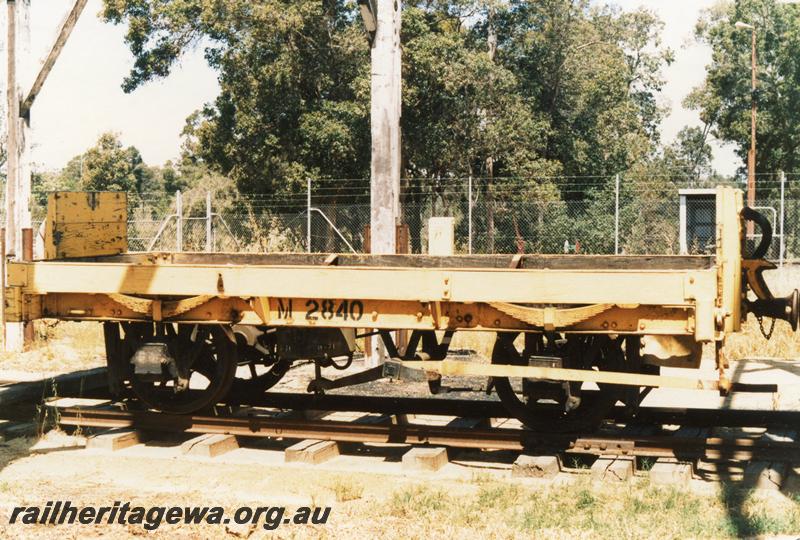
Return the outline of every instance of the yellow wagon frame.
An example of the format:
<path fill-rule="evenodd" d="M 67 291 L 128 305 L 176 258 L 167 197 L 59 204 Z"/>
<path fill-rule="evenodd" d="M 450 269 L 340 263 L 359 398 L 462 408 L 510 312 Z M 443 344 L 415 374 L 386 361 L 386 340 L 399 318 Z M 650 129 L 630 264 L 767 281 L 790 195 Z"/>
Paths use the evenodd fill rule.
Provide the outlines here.
<path fill-rule="evenodd" d="M 429 257 L 422 256 L 280 255 L 145 253 L 8 263 L 4 318 L 8 321 L 29 321 L 45 318 L 84 321 L 158 321 L 188 323 L 255 324 L 273 326 L 476 331 L 516 331 L 690 336 L 698 343 L 717 342 L 719 352 L 727 334 L 740 330 L 745 290 L 742 283 L 742 192 L 729 187 L 716 188 L 716 251 L 714 256 L 658 257 L 529 256 Z M 531 366 L 473 365 L 448 360 L 441 362 L 406 362 L 429 371 L 463 375 L 517 376 L 658 386 L 725 389 L 725 383 L 649 375 L 557 369 Z M 80 217 L 81 208 L 75 208 L 76 222 L 91 223 L 91 215 Z M 91 230 L 115 229 L 114 244 L 119 245 L 119 229 L 105 225 Z M 92 246 L 103 245 L 94 236 Z M 46 253 L 59 252 L 46 246 Z"/>

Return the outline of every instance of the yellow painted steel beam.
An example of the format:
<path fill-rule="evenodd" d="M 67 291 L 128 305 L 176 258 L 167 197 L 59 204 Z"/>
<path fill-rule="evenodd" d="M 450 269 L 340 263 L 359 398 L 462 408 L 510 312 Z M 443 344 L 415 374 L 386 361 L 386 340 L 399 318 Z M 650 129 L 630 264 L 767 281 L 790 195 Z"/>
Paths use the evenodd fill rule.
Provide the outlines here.
<path fill-rule="evenodd" d="M 700 390 L 720 390 L 721 385 L 719 381 L 677 377 L 606 371 L 583 370 L 529 366 L 502 365 L 450 360 L 442 361 L 405 361 L 401 364 L 406 367 L 440 374 L 444 376 L 475 376 L 544 379 L 558 381 L 607 383 L 634 386 L 659 387 Z"/>
<path fill-rule="evenodd" d="M 534 331 L 544 329 L 483 303 L 389 301 L 310 298 L 220 298 L 194 297 L 162 302 L 162 319 L 166 321 L 193 323 L 217 323 L 221 322 L 275 326 L 397 329 L 491 331 Z M 9 320 L 30 320 L 41 318 L 72 320 L 120 320 L 141 321 L 153 319 L 153 300 L 112 294 L 56 293 L 45 295 L 21 295 L 19 288 L 9 288 Z M 693 335 L 695 326 L 693 310 L 683 307 L 615 306 L 589 318 L 556 326 L 556 330 L 574 333 L 629 333 L 659 335 Z"/>
<path fill-rule="evenodd" d="M 276 326 L 429 330 L 507 331 L 535 331 L 544 329 L 483 303 L 385 301 L 375 300 L 355 301 L 344 299 L 300 298 L 220 298 L 194 297 L 162 302 L 161 318 L 166 321 L 190 323 L 232 323 Z M 46 295 L 22 295 L 19 288 L 9 288 L 8 319 L 16 321 L 44 318 L 71 320 L 112 321 L 116 320 L 139 321 L 153 320 L 153 300 L 111 294 L 53 293 Z M 589 318 L 555 327 L 559 331 L 574 333 L 598 333 L 607 334 L 628 333 L 658 335 L 694 335 L 694 311 L 683 307 L 615 306 Z"/>
<path fill-rule="evenodd" d="M 183 296 L 330 298 L 432 301 L 574 304 L 692 305 L 692 290 L 708 291 L 714 297 L 717 275 L 715 270 L 528 270 L 349 267 L 183 265 L 144 265 L 92 262 L 36 262 L 8 264 L 9 286 L 21 287 L 26 294 L 72 293 Z"/>
<path fill-rule="evenodd" d="M 724 332 L 737 332 L 741 330 L 742 278 L 742 240 L 744 232 L 740 215 L 743 208 L 743 195 L 741 191 L 730 187 L 718 187 L 716 197 L 716 226 L 717 230 L 716 263 L 718 275 L 717 305 L 721 310 Z"/>

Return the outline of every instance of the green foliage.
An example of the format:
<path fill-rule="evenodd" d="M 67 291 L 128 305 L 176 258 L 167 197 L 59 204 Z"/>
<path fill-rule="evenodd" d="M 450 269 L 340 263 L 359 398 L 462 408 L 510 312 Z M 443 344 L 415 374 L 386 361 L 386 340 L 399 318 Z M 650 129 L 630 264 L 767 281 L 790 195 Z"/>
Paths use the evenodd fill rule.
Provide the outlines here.
<path fill-rule="evenodd" d="M 751 91 L 751 31 L 734 28 L 734 22 L 743 21 L 756 27 L 758 82 L 755 98 L 758 108 L 756 173 L 774 172 L 779 170 L 796 171 L 800 165 L 800 129 L 794 120 L 800 112 L 800 11 L 796 5 L 781 4 L 773 0 L 738 0 L 730 3 L 719 4 L 707 11 L 697 25 L 696 34 L 699 40 L 709 44 L 713 51 L 712 62 L 708 68 L 705 82 L 688 97 L 687 104 L 699 110 L 703 120 L 713 128 L 712 132 L 716 137 L 736 144 L 738 153 L 745 163 L 750 145 L 751 107 L 753 95 Z"/>
<path fill-rule="evenodd" d="M 105 133 L 99 137 L 96 145 L 70 161 L 62 171 L 56 181 L 60 189 L 92 191 L 122 191 L 134 193 L 157 190 L 161 187 L 158 183 L 155 174 L 145 165 L 139 152 L 135 147 L 124 148 L 117 134 Z"/>
<path fill-rule="evenodd" d="M 299 191 L 307 177 L 363 178 L 369 166 L 368 107 L 368 45 L 354 17 L 358 14 L 351 2 L 310 0 L 252 2 L 241 0 L 187 0 L 171 2 L 128 0 L 107 0 L 104 15 L 107 21 L 128 24 L 127 41 L 136 59 L 134 68 L 123 86 L 129 92 L 153 77 L 164 76 L 186 48 L 204 42 L 207 60 L 220 74 L 221 93 L 217 100 L 189 119 L 185 132 L 188 158 L 206 162 L 235 180 L 244 192 L 291 194 Z"/>
<path fill-rule="evenodd" d="M 660 22 L 646 10 L 629 13 L 591 7 L 587 0 L 549 0 L 544 2 L 469 0 L 405 1 L 403 14 L 404 78 L 403 150 L 404 170 L 410 187 L 419 187 L 442 175 L 543 176 L 617 173 L 651 153 L 657 140 L 656 128 L 661 116 L 654 97 L 662 85 L 661 68 L 671 61 L 671 53 L 659 45 Z M 111 23 L 127 25 L 127 42 L 136 61 L 123 86 L 129 92 L 149 80 L 166 75 L 187 48 L 203 46 L 210 65 L 219 71 L 221 96 L 189 119 L 186 128 L 186 159 L 204 163 L 235 180 L 241 191 L 288 196 L 299 192 L 306 177 L 361 178 L 368 176 L 370 153 L 369 116 L 369 48 L 354 3 L 341 0 L 268 0 L 256 3 L 242 0 L 104 0 L 104 18 Z M 343 184 L 338 200 L 346 202 L 347 184 Z"/>
<path fill-rule="evenodd" d="M 672 61 L 671 51 L 662 48 L 658 36 L 664 25 L 651 13 L 643 10 L 622 14 L 609 8 L 592 8 L 586 0 L 531 2 L 515 0 L 500 15 L 500 33 L 499 60 L 522 78 L 522 97 L 546 118 L 549 127 L 544 158 L 558 161 L 567 175 L 611 175 L 622 171 L 652 151 L 657 139 L 656 129 L 662 113 L 656 105 L 655 95 L 663 85 L 660 69 Z"/>
<path fill-rule="evenodd" d="M 47 193 L 54 191 L 127 191 L 133 219 L 160 219 L 172 203 L 177 190 L 183 191 L 190 201 L 196 201 L 195 207 L 186 204 L 186 210 L 189 215 L 205 215 L 205 199 L 207 190 L 212 192 L 217 208 L 227 209 L 233 206 L 237 197 L 235 187 L 231 180 L 209 170 L 205 164 L 188 161 L 176 164 L 169 161 L 161 167 L 155 167 L 145 164 L 138 149 L 132 146 L 124 147 L 117 134 L 107 133 L 100 136 L 96 144 L 83 153 L 71 159 L 64 168 L 56 172 L 38 172 L 33 175 L 33 190 L 36 197 L 37 208 L 44 208 L 47 203 Z"/>

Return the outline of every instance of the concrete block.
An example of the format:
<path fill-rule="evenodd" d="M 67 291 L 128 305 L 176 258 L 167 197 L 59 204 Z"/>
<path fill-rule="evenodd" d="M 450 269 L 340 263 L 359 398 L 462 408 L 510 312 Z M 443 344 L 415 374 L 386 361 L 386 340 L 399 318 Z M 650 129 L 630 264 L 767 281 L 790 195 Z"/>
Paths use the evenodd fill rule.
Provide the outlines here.
<path fill-rule="evenodd" d="M 339 447 L 337 441 L 303 440 L 287 448 L 284 453 L 284 458 L 285 462 L 305 463 L 315 465 L 329 460 L 335 457 L 339 456 Z"/>
<path fill-rule="evenodd" d="M 554 478 L 560 471 L 560 467 L 558 457 L 553 455 L 535 456 L 521 454 L 515 461 L 512 467 L 512 476 L 517 477 L 548 478 Z"/>
<path fill-rule="evenodd" d="M 455 220 L 451 217 L 430 217 L 428 224 L 428 247 L 429 255 L 442 256 L 454 255 L 454 226 Z"/>
<path fill-rule="evenodd" d="M 409 471 L 425 471 L 436 472 L 448 463 L 447 449 L 439 447 L 420 447 L 418 448 L 413 448 L 404 454 L 402 458 L 403 469 Z"/>
<path fill-rule="evenodd" d="M 592 481 L 628 482 L 633 475 L 634 469 L 634 463 L 633 458 L 629 458 L 623 457 L 619 458 L 609 457 L 599 457 L 591 467 Z"/>
<path fill-rule="evenodd" d="M 135 430 L 118 428 L 110 430 L 93 436 L 87 439 L 87 449 L 98 449 L 110 451 L 115 451 L 130 447 L 145 441 L 147 438 L 142 432 Z"/>
<path fill-rule="evenodd" d="M 239 448 L 238 440 L 234 435 L 213 434 L 204 434 L 186 441 L 181 446 L 181 450 L 182 454 L 206 457 L 215 457 Z"/>
<path fill-rule="evenodd" d="M 655 484 L 670 485 L 687 485 L 692 477 L 692 467 L 691 463 L 677 461 L 674 459 L 662 458 L 657 460 L 651 469 L 649 475 L 651 482 Z"/>
<path fill-rule="evenodd" d="M 748 464 L 745 468 L 743 481 L 745 486 L 763 490 L 780 490 L 788 469 L 787 463 L 781 462 L 777 462 L 756 461 Z"/>

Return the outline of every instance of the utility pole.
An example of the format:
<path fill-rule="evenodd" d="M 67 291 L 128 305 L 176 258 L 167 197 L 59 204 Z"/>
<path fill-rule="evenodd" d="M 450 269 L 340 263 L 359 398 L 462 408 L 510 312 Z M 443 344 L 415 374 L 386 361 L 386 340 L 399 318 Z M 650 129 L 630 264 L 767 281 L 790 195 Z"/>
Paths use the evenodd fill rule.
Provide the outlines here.
<path fill-rule="evenodd" d="M 785 172 L 781 171 L 780 176 L 780 214 L 779 225 L 780 233 L 779 256 L 779 266 L 783 268 L 785 252 L 785 233 L 784 229 L 785 211 L 785 187 L 786 177 Z"/>
<path fill-rule="evenodd" d="M 471 174 L 468 179 L 468 252 L 471 256 L 473 252 L 473 182 Z"/>
<path fill-rule="evenodd" d="M 401 135 L 400 128 L 402 84 L 401 73 L 402 64 L 400 42 L 401 12 L 400 2 L 396 0 L 376 0 L 377 26 L 371 54 L 371 125 L 372 147 L 371 174 L 371 254 L 394 254 L 396 250 L 396 226 L 399 220 L 399 203 L 401 156 Z"/>
<path fill-rule="evenodd" d="M 748 156 L 748 206 L 752 208 L 755 207 L 756 189 L 756 180 L 755 176 L 756 160 L 756 132 L 757 102 L 756 98 L 757 82 L 756 35 L 755 27 L 751 33 L 752 44 L 751 45 L 751 147 Z M 748 219 L 748 234 L 752 235 L 754 223 Z"/>
<path fill-rule="evenodd" d="M 75 0 L 73 7 L 65 16 L 53 45 L 27 93 L 21 93 L 18 66 L 31 66 L 29 46 L 30 38 L 30 0 L 7 0 L 7 159 L 5 247 L 1 255 L 19 261 L 30 255 L 31 225 L 30 201 L 31 195 L 31 173 L 30 150 L 31 110 L 37 98 L 89 0 Z M 32 336 L 32 325 L 28 324 L 0 322 L 4 323 L 5 335 L 4 347 L 6 351 L 22 351 Z M 25 244 L 23 236 L 30 241 Z"/>
<path fill-rule="evenodd" d="M 373 15 L 376 23 L 372 42 L 371 61 L 371 131 L 372 141 L 371 188 L 370 253 L 375 254 L 396 254 L 396 228 L 400 220 L 399 198 L 401 169 L 401 135 L 400 122 L 402 106 L 402 59 L 400 38 L 401 20 L 401 2 L 397 0 L 378 0 L 367 5 L 366 11 L 376 11 Z M 369 351 L 369 363 L 374 366 L 383 361 L 385 354 L 381 340 L 374 340 L 373 350 Z"/>
<path fill-rule="evenodd" d="M 748 155 L 747 207 L 755 208 L 756 184 L 755 172 L 756 162 L 756 137 L 757 103 L 756 96 L 757 82 L 756 26 L 742 21 L 738 21 L 733 25 L 738 29 L 751 31 L 751 143 Z M 754 231 L 754 222 L 747 220 L 747 237 L 752 238 Z"/>
<path fill-rule="evenodd" d="M 31 228 L 30 200 L 31 188 L 31 177 L 29 153 L 30 114 L 28 110 L 23 117 L 20 110 L 21 104 L 18 72 L 20 51 L 27 52 L 30 32 L 29 21 L 29 0 L 7 0 L 7 170 L 5 211 L 6 215 L 6 237 L 4 257 L 10 257 L 19 262 L 24 258 L 22 229 Z M 21 352 L 26 344 L 26 335 L 31 337 L 30 326 L 27 333 L 25 323 L 6 323 L 4 349 L 10 352 Z"/>

